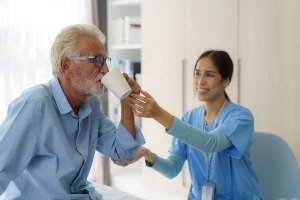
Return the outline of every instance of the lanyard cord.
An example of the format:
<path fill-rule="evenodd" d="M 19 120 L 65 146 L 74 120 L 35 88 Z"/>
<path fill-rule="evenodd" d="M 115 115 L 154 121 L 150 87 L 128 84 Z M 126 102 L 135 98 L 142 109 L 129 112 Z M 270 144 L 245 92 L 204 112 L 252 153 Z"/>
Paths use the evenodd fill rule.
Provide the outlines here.
<path fill-rule="evenodd" d="M 210 176 L 209 178 L 210 172 L 211 164 L 213 153 L 205 153 L 205 161 L 207 172 L 207 180 L 210 180 Z M 225 101 L 222 106 L 219 112 L 214 121 L 214 128 L 212 129 L 215 129 L 220 115 L 227 104 L 228 101 L 225 98 Z M 205 113 L 205 109 L 203 110 L 202 121 L 202 130 L 205 131 L 206 131 L 206 124 Z"/>

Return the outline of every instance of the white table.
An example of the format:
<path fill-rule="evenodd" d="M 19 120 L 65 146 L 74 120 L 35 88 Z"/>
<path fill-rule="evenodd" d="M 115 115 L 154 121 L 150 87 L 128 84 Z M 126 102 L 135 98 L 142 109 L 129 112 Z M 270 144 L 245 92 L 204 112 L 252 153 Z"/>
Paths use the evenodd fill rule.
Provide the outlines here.
<path fill-rule="evenodd" d="M 95 187 L 95 188 L 98 192 L 102 194 L 103 200 L 143 200 L 143 199 L 122 191 L 109 186 L 104 185 L 96 183 L 93 183 Z"/>

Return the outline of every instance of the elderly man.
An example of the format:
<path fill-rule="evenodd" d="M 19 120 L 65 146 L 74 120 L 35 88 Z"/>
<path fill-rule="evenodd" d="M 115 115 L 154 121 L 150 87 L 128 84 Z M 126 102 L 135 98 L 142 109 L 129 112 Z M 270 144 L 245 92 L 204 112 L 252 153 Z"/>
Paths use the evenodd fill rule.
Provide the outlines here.
<path fill-rule="evenodd" d="M 54 77 L 46 84 L 37 85 L 27 90 L 10 104 L 7 116 L 0 127 L 0 195 L 5 191 L 6 199 L 28 199 L 32 200 L 75 199 L 85 200 L 92 199 L 101 199 L 101 194 L 95 191 L 93 186 L 87 179 L 93 159 L 96 150 L 113 159 L 123 163 L 127 159 L 131 159 L 139 146 L 145 143 L 143 136 L 140 130 L 134 126 L 134 115 L 126 99 L 121 101 L 122 112 L 120 125 L 116 128 L 101 110 L 98 96 L 103 92 L 104 88 L 100 81 L 104 74 L 109 71 L 108 66 L 111 60 L 106 54 L 104 47 L 105 37 L 98 28 L 92 25 L 73 25 L 65 28 L 58 34 L 52 46 L 51 53 L 51 59 Z M 132 89 L 133 93 L 139 93 L 140 87 L 133 79 L 125 75 L 127 81 Z"/>

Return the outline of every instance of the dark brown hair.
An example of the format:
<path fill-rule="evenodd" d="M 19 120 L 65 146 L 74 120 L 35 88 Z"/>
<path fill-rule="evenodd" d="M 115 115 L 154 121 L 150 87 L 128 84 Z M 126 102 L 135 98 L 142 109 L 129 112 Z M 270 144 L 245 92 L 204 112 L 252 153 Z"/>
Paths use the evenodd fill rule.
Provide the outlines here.
<path fill-rule="evenodd" d="M 223 80 L 228 78 L 230 82 L 232 77 L 233 71 L 233 64 L 232 60 L 227 52 L 219 50 L 208 50 L 201 54 L 199 58 L 197 60 L 195 64 L 194 71 L 195 71 L 197 64 L 200 59 L 205 57 L 209 57 L 213 62 L 221 76 Z M 230 100 L 230 99 L 226 92 L 226 91 L 224 93 L 225 97 L 229 102 Z"/>

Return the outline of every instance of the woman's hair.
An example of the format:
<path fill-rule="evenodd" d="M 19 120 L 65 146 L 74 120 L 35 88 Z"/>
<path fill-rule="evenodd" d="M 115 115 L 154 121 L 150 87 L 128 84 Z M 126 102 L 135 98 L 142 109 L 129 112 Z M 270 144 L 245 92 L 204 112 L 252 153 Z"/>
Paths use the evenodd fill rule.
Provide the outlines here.
<path fill-rule="evenodd" d="M 103 46 L 105 42 L 105 37 L 104 35 L 96 26 L 87 24 L 78 24 L 76 25 L 72 25 L 68 26 L 61 30 L 57 36 L 56 37 L 52 45 L 50 56 L 52 65 L 52 74 L 57 77 L 60 77 L 61 73 L 60 62 L 62 57 L 66 56 L 67 57 L 79 56 L 80 54 L 80 49 L 77 48 L 78 40 L 82 37 L 88 37 L 97 39 Z"/>
<path fill-rule="evenodd" d="M 232 60 L 227 52 L 218 50 L 208 50 L 201 54 L 199 58 L 197 60 L 195 65 L 194 70 L 195 71 L 197 64 L 201 58 L 208 57 L 212 60 L 214 64 L 217 68 L 218 72 L 220 73 L 223 80 L 228 78 L 230 82 L 232 77 L 233 71 L 233 64 Z M 230 99 L 225 90 L 224 93 L 225 97 L 229 102 L 230 100 Z"/>

